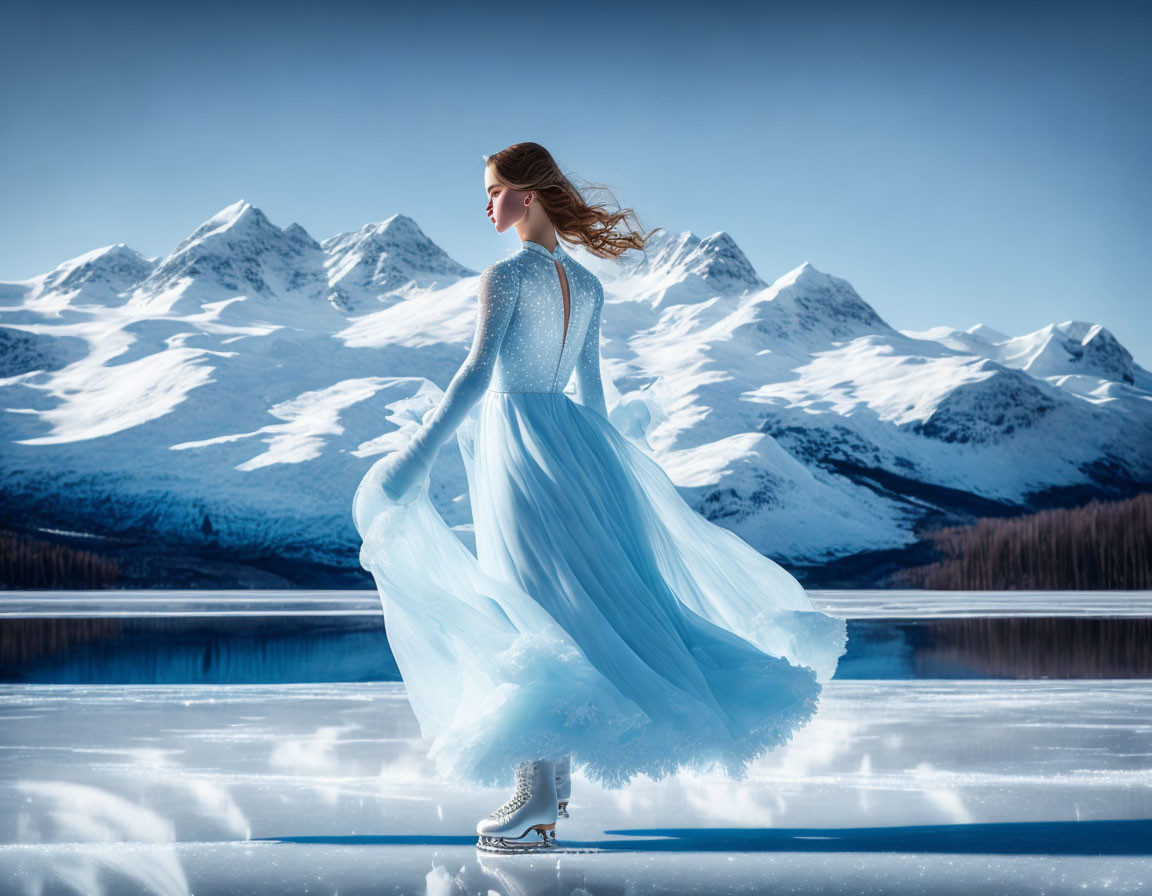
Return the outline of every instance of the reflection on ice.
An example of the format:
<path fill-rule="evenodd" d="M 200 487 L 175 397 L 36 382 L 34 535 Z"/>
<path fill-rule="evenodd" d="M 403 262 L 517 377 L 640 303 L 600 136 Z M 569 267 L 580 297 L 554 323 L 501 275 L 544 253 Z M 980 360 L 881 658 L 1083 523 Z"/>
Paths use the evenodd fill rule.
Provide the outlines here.
<path fill-rule="evenodd" d="M 355 730 L 355 726 L 345 725 L 341 726 L 322 726 L 309 735 L 286 739 L 274 745 L 269 760 L 269 767 L 288 770 L 293 772 L 317 775 L 338 775 L 340 771 L 339 759 L 337 749 L 341 734 Z"/>
<path fill-rule="evenodd" d="M 103 788 L 66 781 L 20 779 L 14 782 L 15 792 L 24 797 L 23 804 L 26 808 L 19 810 L 17 823 L 22 835 L 21 842 L 84 842 L 175 841 L 175 830 L 171 820 L 150 809 L 137 804 Z"/>
<path fill-rule="evenodd" d="M 21 889 L 29 895 L 58 890 L 94 894 L 140 891 L 158 896 L 182 896 L 191 892 L 175 847 L 176 833 L 172 820 L 159 813 L 101 787 L 67 781 L 19 779 L 12 783 L 13 793 L 23 797 L 21 809 L 15 813 L 17 843 L 92 843 L 115 844 L 134 842 L 169 845 L 165 848 L 130 853 L 117 849 L 54 855 L 51 865 L 29 868 L 21 877 Z"/>
<path fill-rule="evenodd" d="M 930 763 L 924 762 L 916 765 L 911 771 L 914 780 L 921 780 L 925 782 L 922 791 L 925 797 L 932 805 L 936 806 L 952 824 L 971 824 L 975 820 L 964 804 L 964 800 L 958 790 L 943 785 L 937 773 L 939 771 Z"/>
<path fill-rule="evenodd" d="M 256 592 L 100 592 L 11 592 L 0 601 L 0 665 L 7 681 L 34 683 L 251 683 L 399 681 L 399 674 L 389 648 L 376 591 Z M 1152 678 L 1152 592 L 1068 592 L 809 591 L 809 595 L 820 610 L 848 620 L 849 647 L 837 666 L 835 680 L 970 678 Z"/>

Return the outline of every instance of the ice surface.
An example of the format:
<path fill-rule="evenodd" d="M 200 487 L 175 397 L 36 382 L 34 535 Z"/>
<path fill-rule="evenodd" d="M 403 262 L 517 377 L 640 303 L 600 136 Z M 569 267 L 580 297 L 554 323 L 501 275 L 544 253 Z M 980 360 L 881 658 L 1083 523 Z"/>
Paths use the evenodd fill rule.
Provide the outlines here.
<path fill-rule="evenodd" d="M 315 591 L 290 589 L 248 590 L 158 589 L 108 590 L 45 590 L 0 592 L 0 618 L 78 617 L 193 616 L 381 616 L 380 598 L 376 590 L 321 590 Z"/>
<path fill-rule="evenodd" d="M 463 788 L 435 777 L 400 683 L 228 686 L 0 685 L 0 893 L 196 893 L 632 894 L 655 893 L 1138 893 L 1152 889 L 1152 681 L 835 681 L 827 683 L 817 717 L 789 743 L 756 762 L 744 783 L 713 776 L 684 776 L 657 783 L 641 779 L 621 791 L 602 790 L 575 774 L 570 820 L 560 820 L 559 840 L 604 853 L 480 858 L 474 848 L 474 822 L 505 799 L 504 790 Z"/>
<path fill-rule="evenodd" d="M 379 615 L 379 596 L 375 590 L 167 590 L 47 590 L 0 592 L 0 617 L 35 617 L 172 615 Z M 1015 616 L 1152 617 L 1152 591 L 938 591 L 914 589 L 806 590 L 817 610 L 845 619 Z"/>
<path fill-rule="evenodd" d="M 1099 591 L 1010 590 L 1006 591 L 938 591 L 914 589 L 824 590 L 807 589 L 807 593 L 817 608 L 826 613 L 848 619 L 889 618 L 903 619 L 965 617 L 1152 617 L 1152 591 L 1125 590 Z"/>

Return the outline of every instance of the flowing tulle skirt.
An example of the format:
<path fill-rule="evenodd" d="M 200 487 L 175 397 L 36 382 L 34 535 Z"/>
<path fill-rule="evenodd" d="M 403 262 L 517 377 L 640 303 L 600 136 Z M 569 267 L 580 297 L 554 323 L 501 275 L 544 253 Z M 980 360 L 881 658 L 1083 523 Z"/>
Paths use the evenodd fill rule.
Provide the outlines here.
<path fill-rule="evenodd" d="M 729 531 L 707 521 L 684 501 L 660 465 L 601 416 L 559 392 L 488 392 L 456 433 L 467 473 L 476 540 L 476 557 L 464 546 L 432 506 L 425 487 L 415 501 L 397 506 L 381 492 L 377 464 L 366 474 L 356 494 L 353 513 L 362 539 L 361 564 L 373 574 L 382 600 L 387 636 L 423 734 L 442 773 L 484 784 L 506 784 L 513 762 L 571 753 L 574 767 L 608 787 L 620 786 L 638 772 L 659 778 L 683 768 L 705 770 L 717 765 L 739 778 L 752 758 L 788 740 L 815 713 L 821 682 L 831 677 L 845 646 L 845 622 L 815 611 L 801 586 L 789 573 Z"/>

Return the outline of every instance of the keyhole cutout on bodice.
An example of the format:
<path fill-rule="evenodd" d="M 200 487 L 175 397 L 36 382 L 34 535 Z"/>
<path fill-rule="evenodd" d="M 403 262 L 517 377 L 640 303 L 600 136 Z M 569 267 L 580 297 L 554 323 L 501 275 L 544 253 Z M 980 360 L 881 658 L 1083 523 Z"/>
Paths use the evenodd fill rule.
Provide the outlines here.
<path fill-rule="evenodd" d="M 570 300 L 568 283 L 565 272 L 562 265 L 559 261 L 553 260 L 556 265 L 560 281 L 564 306 L 564 323 L 561 350 L 561 358 L 566 342 L 566 338 L 570 316 Z"/>

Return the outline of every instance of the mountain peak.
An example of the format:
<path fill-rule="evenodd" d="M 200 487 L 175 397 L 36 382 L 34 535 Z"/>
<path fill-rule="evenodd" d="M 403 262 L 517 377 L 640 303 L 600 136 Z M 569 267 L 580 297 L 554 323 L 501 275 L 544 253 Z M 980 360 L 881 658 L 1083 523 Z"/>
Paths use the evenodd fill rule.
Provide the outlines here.
<path fill-rule="evenodd" d="M 1066 364 L 1073 370 L 1115 381 L 1133 384 L 1135 380 L 1133 357 L 1108 329 L 1099 324 L 1070 320 L 1054 326 L 1057 341 L 1067 358 Z"/>
<path fill-rule="evenodd" d="M 702 239 L 690 231 L 683 231 L 677 234 L 659 233 L 650 238 L 641 259 L 637 264 L 636 271 L 669 275 L 681 278 L 694 275 L 717 293 L 735 293 L 764 288 L 767 284 L 760 279 L 751 263 L 730 235 L 722 230 Z"/>
<path fill-rule="evenodd" d="M 320 245 L 299 225 L 290 225 L 282 230 L 272 223 L 262 211 L 245 200 L 240 200 L 224 208 L 205 221 L 156 268 L 149 279 L 149 293 L 157 295 L 186 280 L 198 280 L 200 291 L 288 297 L 294 296 L 305 302 L 323 295 L 324 278 Z"/>
<path fill-rule="evenodd" d="M 374 225 L 365 225 L 375 229 L 377 233 L 393 236 L 402 236 L 423 235 L 415 220 L 399 212 Z"/>
<path fill-rule="evenodd" d="M 200 225 L 196 232 L 210 233 L 220 231 L 242 225 L 263 225 L 272 226 L 263 211 L 245 200 L 241 199 L 223 208 Z"/>
<path fill-rule="evenodd" d="M 311 248 L 318 250 L 321 248 L 318 242 L 311 236 L 306 229 L 299 224 L 295 222 L 283 228 L 282 232 L 293 241 L 301 243 Z"/>
<path fill-rule="evenodd" d="M 193 247 L 226 234 L 238 235 L 243 233 L 267 230 L 281 233 L 268 219 L 262 211 L 245 200 L 240 200 L 222 209 L 199 225 L 192 234 L 180 243 L 169 257 L 169 261 L 186 252 Z"/>
<path fill-rule="evenodd" d="M 86 300 L 105 302 L 114 301 L 116 296 L 147 277 L 154 267 L 155 262 L 146 258 L 125 243 L 121 242 L 90 251 L 63 262 L 46 275 L 42 275 L 42 283 L 36 294 L 42 295 L 49 292 L 72 293 L 83 291 Z"/>
<path fill-rule="evenodd" d="M 259 209 L 257 209 L 244 199 L 241 199 L 225 207 L 218 212 L 209 220 L 214 221 L 218 220 L 222 221 L 235 220 L 250 212 L 259 212 Z"/>
<path fill-rule="evenodd" d="M 773 305 L 792 312 L 803 329 L 810 330 L 837 338 L 846 338 L 891 328 L 868 303 L 863 300 L 848 281 L 819 270 L 808 260 L 775 280 L 771 287 Z"/>
<path fill-rule="evenodd" d="M 825 272 L 818 270 L 810 261 L 806 260 L 789 273 L 793 275 L 795 280 L 805 280 L 809 282 L 814 282 L 817 280 L 827 280 L 828 276 Z"/>
<path fill-rule="evenodd" d="M 824 272 L 815 267 L 811 262 L 806 260 L 798 266 L 782 275 L 773 283 L 773 287 L 785 288 L 794 286 L 803 289 L 841 289 L 847 282 Z"/>
<path fill-rule="evenodd" d="M 399 291 L 412 286 L 423 288 L 446 285 L 465 277 L 475 276 L 476 272 L 459 264 L 423 233 L 416 221 L 404 214 L 395 214 L 380 222 L 367 224 L 356 231 L 341 233 L 322 241 L 321 246 L 328 256 L 326 263 L 332 302 L 346 312 L 377 308 Z"/>
<path fill-rule="evenodd" d="M 53 273 L 60 272 L 68 272 L 80 267 L 95 265 L 115 259 L 125 259 L 147 261 L 140 253 L 130 247 L 125 242 L 120 242 L 89 251 L 61 263 L 53 269 Z"/>
<path fill-rule="evenodd" d="M 907 335 L 935 340 L 951 349 L 991 360 L 1002 366 L 1022 370 L 1039 379 L 1084 375 L 1116 382 L 1135 384 L 1136 369 L 1131 355 L 1105 327 L 1090 322 L 1070 320 L 1059 323 L 1052 323 L 1020 336 L 1010 336 L 983 324 L 974 325 L 966 331 L 943 327 Z"/>
<path fill-rule="evenodd" d="M 1011 338 L 1006 334 L 982 323 L 978 323 L 969 328 L 965 331 L 970 335 L 987 342 L 994 343 L 1002 342 Z"/>

